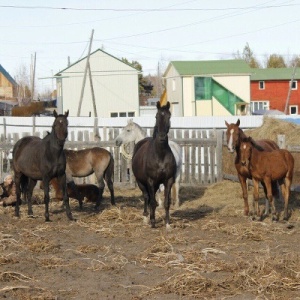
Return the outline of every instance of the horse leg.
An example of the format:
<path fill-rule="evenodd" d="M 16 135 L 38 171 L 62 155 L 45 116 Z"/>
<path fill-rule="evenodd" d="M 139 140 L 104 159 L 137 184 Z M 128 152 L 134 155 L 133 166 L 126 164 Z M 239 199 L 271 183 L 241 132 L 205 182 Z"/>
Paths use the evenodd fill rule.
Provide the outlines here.
<path fill-rule="evenodd" d="M 283 194 L 284 198 L 284 215 L 283 219 L 286 220 L 288 220 L 289 216 L 288 211 L 288 206 L 290 194 L 291 181 L 292 182 L 291 178 L 287 177 L 286 176 L 285 181 Z"/>
<path fill-rule="evenodd" d="M 115 205 L 114 189 L 113 181 L 111 176 L 109 176 L 105 175 L 105 180 L 107 184 L 108 188 L 110 192 L 111 198 L 111 204 L 114 205 Z"/>
<path fill-rule="evenodd" d="M 258 200 L 259 202 L 259 181 L 253 178 L 252 180 L 253 182 L 253 205 L 254 215 L 254 220 L 256 216 L 260 217 L 260 212 L 259 205 Z"/>
<path fill-rule="evenodd" d="M 278 221 L 278 214 L 277 214 L 274 202 L 272 187 L 272 183 L 270 178 L 266 178 L 264 182 L 266 186 L 267 192 L 267 196 L 271 207 L 272 219 L 274 221 Z"/>
<path fill-rule="evenodd" d="M 266 198 L 265 199 L 265 210 L 262 216 L 262 219 L 268 216 L 270 211 L 269 199 L 268 198 L 267 190 L 266 186 L 264 182 L 261 182 L 262 186 L 263 186 L 264 192 Z M 273 189 L 272 190 L 273 192 Z"/>
<path fill-rule="evenodd" d="M 62 191 L 63 195 L 63 202 L 66 209 L 66 213 L 69 220 L 74 220 L 72 214 L 70 207 L 68 194 L 67 193 L 67 186 L 66 175 L 65 173 L 62 175 L 57 177 L 59 185 Z M 51 180 L 46 180 L 47 188 L 47 194 L 45 189 L 45 200 L 47 195 L 47 206 L 46 203 L 45 201 L 46 209 L 45 216 L 47 222 L 47 216 L 49 222 L 49 181 Z"/>
<path fill-rule="evenodd" d="M 157 203 L 155 197 L 156 191 L 158 190 L 159 186 L 154 187 L 153 184 L 152 180 L 148 180 L 148 184 L 150 207 L 150 219 L 151 227 L 154 228 L 155 228 L 155 212 L 157 205 Z"/>
<path fill-rule="evenodd" d="M 249 209 L 248 198 L 247 181 L 246 183 L 247 178 L 239 174 L 238 173 L 238 177 L 242 188 L 242 196 L 244 200 L 244 215 L 247 216 L 249 215 Z"/>
<path fill-rule="evenodd" d="M 27 193 L 28 210 L 28 216 L 33 216 L 32 202 L 32 198 L 33 190 L 37 182 L 36 180 L 30 179 L 28 181 L 28 185 L 26 195 Z"/>
<path fill-rule="evenodd" d="M 16 173 L 15 172 L 14 182 L 15 180 L 16 192 L 16 200 L 15 211 L 15 215 L 16 217 L 20 217 L 20 209 L 19 207 L 21 203 L 21 178 L 22 174 Z"/>
<path fill-rule="evenodd" d="M 173 204 L 175 208 L 179 208 L 180 204 L 179 193 L 180 177 L 180 173 L 175 179 L 175 181 L 173 185 L 172 186 L 171 190 L 172 204 Z"/>
<path fill-rule="evenodd" d="M 99 195 L 96 202 L 95 209 L 97 211 L 99 211 L 101 202 L 102 202 L 104 189 L 105 187 L 104 179 L 103 178 L 103 174 L 97 177 L 98 178 L 99 194 Z"/>
<path fill-rule="evenodd" d="M 165 212 L 166 228 L 169 229 L 170 227 L 170 214 L 169 212 L 171 200 L 171 189 L 174 184 L 173 178 L 170 178 L 167 183 L 165 187 L 165 195 L 164 193 L 165 198 L 164 202 Z"/>
<path fill-rule="evenodd" d="M 148 192 L 147 187 L 142 184 L 143 183 L 138 182 L 137 183 L 139 187 L 142 192 L 144 200 L 144 213 L 143 211 L 144 223 L 147 224 L 148 224 L 148 210 L 149 200 L 149 196 Z"/>
<path fill-rule="evenodd" d="M 73 179 L 67 183 L 69 186 L 74 192 L 76 196 L 76 199 L 78 199 L 79 205 L 79 209 L 82 210 L 83 208 L 83 197 L 79 191 Z"/>

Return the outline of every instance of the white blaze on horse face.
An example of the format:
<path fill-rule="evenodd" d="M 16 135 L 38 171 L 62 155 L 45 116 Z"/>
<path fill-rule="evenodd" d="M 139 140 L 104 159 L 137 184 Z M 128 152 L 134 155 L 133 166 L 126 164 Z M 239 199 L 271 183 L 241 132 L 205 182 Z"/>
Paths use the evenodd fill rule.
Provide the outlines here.
<path fill-rule="evenodd" d="M 234 129 L 231 129 L 230 132 L 230 136 L 227 147 L 229 148 L 227 149 L 231 152 L 234 152 L 233 145 L 233 137 Z"/>

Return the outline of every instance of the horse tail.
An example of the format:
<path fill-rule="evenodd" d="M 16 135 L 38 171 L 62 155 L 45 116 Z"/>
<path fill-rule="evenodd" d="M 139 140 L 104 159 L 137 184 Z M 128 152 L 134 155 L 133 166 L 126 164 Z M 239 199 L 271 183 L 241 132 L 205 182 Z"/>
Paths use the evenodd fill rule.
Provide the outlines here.
<path fill-rule="evenodd" d="M 27 198 L 28 184 L 28 177 L 24 175 L 22 175 L 20 179 L 20 187 L 21 195 L 22 193 L 24 197 L 24 201 L 27 202 Z"/>

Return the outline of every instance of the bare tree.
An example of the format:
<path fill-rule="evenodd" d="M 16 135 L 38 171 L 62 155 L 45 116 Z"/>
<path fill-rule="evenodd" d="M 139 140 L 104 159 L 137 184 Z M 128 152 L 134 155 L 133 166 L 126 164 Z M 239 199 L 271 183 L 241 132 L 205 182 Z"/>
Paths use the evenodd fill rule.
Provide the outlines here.
<path fill-rule="evenodd" d="M 232 55 L 236 58 L 234 59 L 242 59 L 246 61 L 248 65 L 252 68 L 259 68 L 261 67 L 259 63 L 256 58 L 255 59 L 254 53 L 251 49 L 248 43 L 247 42 L 243 50 L 242 54 L 238 51 Z"/>
<path fill-rule="evenodd" d="M 15 81 L 17 82 L 18 86 L 18 97 L 17 95 L 18 101 L 20 106 L 25 105 L 29 103 L 31 98 L 30 83 L 30 76 L 26 66 L 27 65 L 21 64 L 18 69 L 15 76 Z"/>
<path fill-rule="evenodd" d="M 300 55 L 294 55 L 290 61 L 289 64 L 290 67 L 296 67 L 294 66 L 299 67 L 300 67 Z"/>

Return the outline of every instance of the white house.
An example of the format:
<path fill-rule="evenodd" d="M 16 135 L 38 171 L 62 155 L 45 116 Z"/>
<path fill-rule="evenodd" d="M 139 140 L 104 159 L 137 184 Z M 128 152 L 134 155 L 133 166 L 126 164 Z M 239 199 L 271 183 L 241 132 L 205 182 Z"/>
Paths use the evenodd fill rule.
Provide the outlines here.
<path fill-rule="evenodd" d="M 250 80 L 251 70 L 247 63 L 243 60 L 213 60 L 211 61 L 171 61 L 168 66 L 163 76 L 167 95 L 166 100 L 170 102 L 172 106 L 172 116 L 219 116 L 244 115 L 250 112 L 249 106 L 250 102 Z"/>
<path fill-rule="evenodd" d="M 91 78 L 89 75 L 89 68 L 86 68 L 88 57 L 81 59 L 55 75 L 57 86 L 57 108 L 59 113 L 69 110 L 69 116 L 128 117 L 132 117 L 139 116 L 139 83 L 138 79 L 139 71 L 115 57 L 100 49 L 90 53 L 89 61 Z M 85 85 L 83 87 L 84 77 L 86 77 Z"/>

